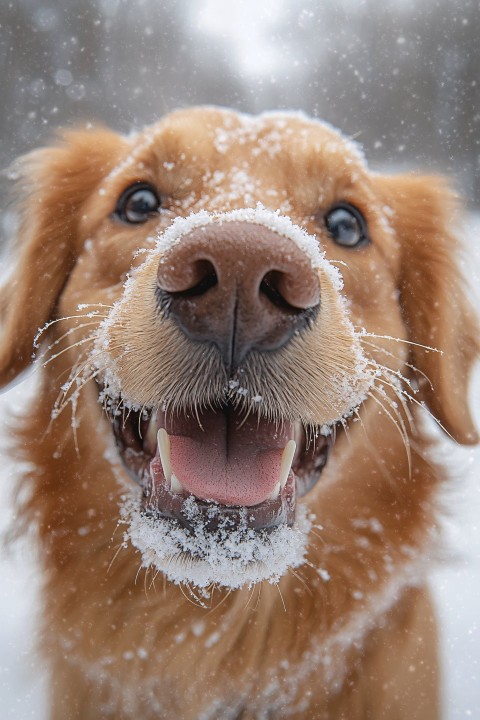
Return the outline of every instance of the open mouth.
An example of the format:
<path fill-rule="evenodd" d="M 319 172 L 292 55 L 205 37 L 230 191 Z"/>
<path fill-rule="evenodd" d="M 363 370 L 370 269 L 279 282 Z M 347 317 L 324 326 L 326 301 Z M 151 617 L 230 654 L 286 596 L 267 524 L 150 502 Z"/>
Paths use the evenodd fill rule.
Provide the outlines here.
<path fill-rule="evenodd" d="M 220 408 L 204 410 L 189 415 L 159 410 L 123 413 L 119 412 L 112 419 L 114 433 L 121 458 L 130 475 L 142 487 L 142 511 L 149 516 L 173 520 L 187 530 L 193 531 L 189 506 L 195 500 L 196 518 L 200 518 L 208 531 L 214 532 L 221 526 L 237 527 L 241 522 L 249 529 L 259 532 L 270 531 L 280 526 L 292 526 L 295 520 L 296 498 L 305 495 L 317 482 L 326 463 L 335 433 L 308 438 L 302 425 L 289 422 L 277 423 L 262 418 L 253 413 L 246 415 L 227 403 Z"/>
<path fill-rule="evenodd" d="M 111 419 L 120 457 L 139 491 L 123 498 L 121 521 L 129 527 L 124 536 L 142 553 L 142 566 L 153 567 L 175 583 L 202 588 L 204 593 L 218 586 L 234 589 L 266 580 L 276 582 L 289 569 L 297 567 L 304 562 L 311 522 L 306 506 L 296 507 L 296 499 L 305 494 L 316 484 L 325 465 L 335 432 L 308 438 L 300 423 L 275 423 L 253 414 L 242 413 L 229 402 L 220 407 L 189 414 L 161 410 L 116 412 Z"/>

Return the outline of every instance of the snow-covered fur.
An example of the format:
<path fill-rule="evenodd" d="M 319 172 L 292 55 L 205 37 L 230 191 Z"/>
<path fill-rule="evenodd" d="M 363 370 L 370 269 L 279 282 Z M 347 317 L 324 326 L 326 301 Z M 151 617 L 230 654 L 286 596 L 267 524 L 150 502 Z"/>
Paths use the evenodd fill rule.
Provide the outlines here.
<path fill-rule="evenodd" d="M 357 146 L 326 125 L 293 113 L 272 113 L 251 117 L 212 107 L 175 112 L 150 129 L 124 137 L 104 129 L 68 131 L 57 144 L 22 157 L 13 169 L 19 201 L 18 262 L 1 296 L 3 335 L 0 350 L 0 380 L 6 386 L 30 364 L 35 345 L 42 386 L 17 429 L 11 452 L 29 463 L 19 494 L 18 530 L 35 530 L 43 570 L 42 653 L 50 670 L 51 720 L 215 719 L 434 720 L 439 717 L 435 624 L 424 576 L 437 553 L 438 498 L 445 474 L 432 460 L 421 408 L 427 408 L 445 431 L 462 444 L 478 442 L 466 401 L 470 368 L 478 353 L 478 329 L 457 268 L 459 244 L 450 230 L 456 226 L 456 199 L 441 178 L 415 175 L 381 176 L 370 172 Z M 306 544 L 298 554 L 284 554 L 284 566 L 268 568 L 242 584 L 223 564 L 223 576 L 190 574 L 182 555 L 162 565 L 147 543 L 137 487 L 122 463 L 111 427 L 118 413 L 138 413 L 139 420 L 158 406 L 179 413 L 206 407 L 227 402 L 262 421 L 289 420 L 300 438 L 336 437 L 319 481 L 299 502 Z M 281 350 L 248 354 L 235 376 L 225 377 L 217 352 L 192 340 L 155 307 L 156 272 L 162 257 L 196 228 L 238 221 L 257 224 L 291 241 L 306 256 L 320 285 L 320 310 Z M 114 211 L 124 190 L 138 181 L 157 188 L 162 209 L 137 224 L 123 222 Z M 366 221 L 369 241 L 353 248 L 335 244 L 324 219 L 335 206 L 354 206 Z"/>

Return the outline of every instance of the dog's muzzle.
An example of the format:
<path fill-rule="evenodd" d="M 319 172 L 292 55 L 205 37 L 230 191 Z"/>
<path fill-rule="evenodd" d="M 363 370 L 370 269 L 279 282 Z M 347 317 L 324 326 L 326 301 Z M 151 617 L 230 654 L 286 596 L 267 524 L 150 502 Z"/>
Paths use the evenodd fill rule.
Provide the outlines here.
<path fill-rule="evenodd" d="M 123 294 L 99 329 L 95 359 L 98 380 L 104 383 L 99 396 L 110 414 L 119 452 L 127 471 L 142 489 L 142 497 L 123 509 L 132 542 L 141 551 L 144 564 L 152 563 L 175 582 L 187 579 L 205 588 L 210 581 L 232 587 L 282 574 L 303 561 L 308 533 L 305 508 L 296 508 L 296 499 L 308 493 L 320 478 L 338 429 L 360 404 L 373 379 L 341 297 L 342 279 L 320 250 L 318 240 L 285 217 L 259 206 L 223 213 L 200 212 L 177 220 L 158 236 L 157 244 L 126 284 Z"/>
<path fill-rule="evenodd" d="M 186 496 L 194 496 L 207 527 L 214 529 L 220 517 L 209 512 L 212 503 L 222 507 L 221 521 L 228 517 L 233 525 L 241 508 L 249 508 L 247 525 L 255 529 L 269 529 L 294 522 L 296 493 L 304 494 L 311 486 L 326 462 L 332 436 L 317 436 L 310 446 L 300 423 L 267 419 L 259 413 L 237 409 L 233 403 L 225 400 L 212 408 L 195 408 L 189 413 L 167 413 L 161 408 L 141 417 L 134 412 L 127 418 L 114 418 L 115 432 L 123 460 L 130 472 L 144 487 L 146 511 L 174 519 L 187 528 L 189 524 L 181 509 Z M 308 329 L 314 321 L 320 306 L 320 283 L 309 258 L 293 241 L 262 225 L 245 222 L 227 222 L 196 227 L 160 257 L 157 274 L 156 299 L 161 316 L 174 322 L 190 342 L 210 348 L 214 346 L 222 359 L 226 379 L 241 372 L 242 364 L 250 352 L 273 354 L 288 344 L 292 337 Z M 240 381 L 229 380 L 229 390 L 235 392 Z"/>

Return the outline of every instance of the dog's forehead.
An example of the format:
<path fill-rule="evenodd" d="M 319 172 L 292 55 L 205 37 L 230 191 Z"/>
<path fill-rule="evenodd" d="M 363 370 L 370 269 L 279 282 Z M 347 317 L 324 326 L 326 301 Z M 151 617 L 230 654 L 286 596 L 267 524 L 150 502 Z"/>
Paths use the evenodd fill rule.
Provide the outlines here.
<path fill-rule="evenodd" d="M 298 211 L 302 217 L 312 213 L 314 207 L 331 205 L 337 197 L 351 197 L 354 193 L 358 203 L 371 199 L 370 174 L 359 145 L 326 123 L 312 119 L 300 112 L 266 112 L 256 116 L 216 107 L 199 107 L 173 112 L 155 124 L 122 139 L 122 150 L 116 164 L 102 180 L 102 194 L 117 194 L 131 182 L 148 179 L 158 186 L 166 197 L 172 197 L 176 208 L 191 212 L 201 209 L 220 210 L 254 206 L 258 202 L 288 214 Z"/>
<path fill-rule="evenodd" d="M 228 164 L 239 154 L 249 158 L 253 166 L 256 159 L 264 159 L 284 161 L 286 157 L 302 159 L 311 155 L 319 160 L 323 159 L 342 165 L 355 166 L 359 169 L 366 171 L 365 158 L 359 145 L 325 122 L 310 118 L 302 112 L 280 111 L 263 113 L 259 115 L 250 115 L 220 108 L 201 107 L 176 111 L 155 124 L 129 137 L 137 155 L 158 150 L 179 155 L 186 153 L 195 156 L 207 156 L 218 164 Z"/>

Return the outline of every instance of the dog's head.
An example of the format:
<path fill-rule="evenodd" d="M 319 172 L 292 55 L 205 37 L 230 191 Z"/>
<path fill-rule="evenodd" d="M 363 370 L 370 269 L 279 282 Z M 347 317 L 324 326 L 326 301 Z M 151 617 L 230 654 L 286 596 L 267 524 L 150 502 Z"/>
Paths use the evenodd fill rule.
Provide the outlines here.
<path fill-rule="evenodd" d="M 32 153 L 17 164 L 23 196 L 19 263 L 3 294 L 4 337 L 0 351 L 0 373 L 5 385 L 29 364 L 38 328 L 44 328 L 36 344 L 47 343 L 48 383 L 58 385 L 59 401 L 53 412 L 54 423 L 69 400 L 74 408 L 89 402 L 96 427 L 80 425 L 82 452 L 91 453 L 96 434 L 113 436 L 123 468 L 115 468 L 122 480 L 140 488 L 139 498 L 126 506 L 131 538 L 145 556 L 172 579 L 239 586 L 245 582 L 278 575 L 303 559 L 308 522 L 299 518 L 298 504 L 318 503 L 323 482 L 341 482 L 343 452 L 355 466 L 355 448 L 382 443 L 377 435 L 393 426 L 398 446 L 408 446 L 415 405 L 427 405 L 446 431 L 460 442 L 473 443 L 477 438 L 465 400 L 469 370 L 477 351 L 474 322 L 453 260 L 458 247 L 450 231 L 455 203 L 441 179 L 415 176 L 384 177 L 370 173 L 357 147 L 329 127 L 293 114 L 267 114 L 254 118 L 216 109 L 179 111 L 146 131 L 127 137 L 96 130 L 68 132 L 57 146 Z"/>

